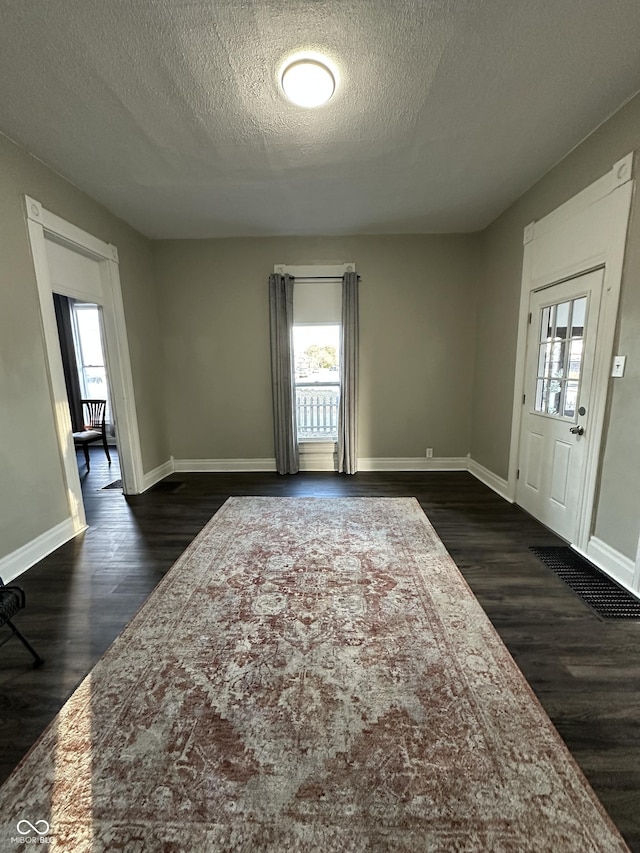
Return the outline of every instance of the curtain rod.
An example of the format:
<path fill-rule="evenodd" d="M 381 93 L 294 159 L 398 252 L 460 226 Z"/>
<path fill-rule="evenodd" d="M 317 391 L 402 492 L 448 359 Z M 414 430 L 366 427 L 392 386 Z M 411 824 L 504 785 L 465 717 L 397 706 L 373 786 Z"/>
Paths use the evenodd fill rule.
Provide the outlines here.
<path fill-rule="evenodd" d="M 334 278 L 341 277 L 347 272 L 356 272 L 356 267 L 355 263 L 334 264 L 318 264 L 296 265 L 278 264 L 274 265 L 274 272 L 281 274 L 287 273 L 295 277 L 304 278 Z"/>

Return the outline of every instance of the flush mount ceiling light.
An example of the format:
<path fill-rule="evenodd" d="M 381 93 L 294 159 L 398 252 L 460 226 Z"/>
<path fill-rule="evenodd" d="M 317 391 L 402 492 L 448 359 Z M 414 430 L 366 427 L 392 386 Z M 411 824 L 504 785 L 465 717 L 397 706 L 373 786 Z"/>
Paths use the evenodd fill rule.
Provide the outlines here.
<path fill-rule="evenodd" d="M 307 58 L 295 60 L 285 67 L 281 77 L 282 88 L 288 99 L 298 106 L 309 108 L 317 107 L 327 102 L 332 96 L 335 90 L 335 79 L 333 74 L 325 64 L 316 59 Z"/>

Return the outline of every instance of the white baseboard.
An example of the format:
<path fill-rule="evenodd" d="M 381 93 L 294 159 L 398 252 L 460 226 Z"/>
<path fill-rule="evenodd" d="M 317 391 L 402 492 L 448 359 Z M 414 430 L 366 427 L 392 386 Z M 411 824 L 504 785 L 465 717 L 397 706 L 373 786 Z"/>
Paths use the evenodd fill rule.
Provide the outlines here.
<path fill-rule="evenodd" d="M 142 491 L 144 492 L 160 481 L 174 472 L 174 461 L 172 457 L 171 459 L 157 467 L 151 471 L 144 474 L 142 482 Z"/>
<path fill-rule="evenodd" d="M 462 471 L 468 470 L 467 457 L 461 457 L 419 458 L 382 458 L 358 459 L 358 471 L 445 471 L 449 470 Z M 173 463 L 175 472 L 246 472 L 276 471 L 275 459 L 174 459 Z M 306 449 L 300 454 L 301 471 L 335 471 L 335 463 L 333 453 L 323 450 L 316 452 Z"/>
<path fill-rule="evenodd" d="M 251 458 L 253 459 L 173 459 L 174 472 L 214 473 L 219 472 L 274 472 L 276 468 L 275 459 Z"/>
<path fill-rule="evenodd" d="M 467 470 L 475 477 L 498 494 L 498 495 L 511 503 L 515 502 L 509 493 L 509 486 L 508 482 L 468 456 L 467 459 Z"/>
<path fill-rule="evenodd" d="M 467 471 L 467 457 L 449 457 L 427 458 L 420 457 L 400 458 L 358 458 L 358 471 L 372 471 L 376 472 L 389 471 L 445 471 L 449 470 L 462 471 Z"/>
<path fill-rule="evenodd" d="M 585 554 L 581 549 L 573 548 L 636 596 L 640 598 L 640 593 L 634 588 L 635 562 L 621 553 L 605 542 L 596 537 L 590 537 Z"/>
<path fill-rule="evenodd" d="M 436 457 L 432 458 L 414 457 L 358 458 L 358 470 L 363 472 L 402 471 L 468 471 L 474 476 L 506 500 L 514 502 L 508 493 L 508 483 L 485 467 L 468 457 Z M 163 477 L 173 472 L 272 472 L 276 470 L 275 458 L 205 459 L 171 459 L 165 471 L 163 466 L 145 475 L 144 488 L 148 488 Z M 336 471 L 334 454 L 326 445 L 315 447 L 310 443 L 303 447 L 300 454 L 300 471 Z M 147 485 L 147 479 L 158 472 L 159 476 Z"/>
<path fill-rule="evenodd" d="M 6 584 L 14 579 L 71 539 L 80 531 L 75 530 L 72 519 L 68 518 L 0 560 L 0 576 Z"/>

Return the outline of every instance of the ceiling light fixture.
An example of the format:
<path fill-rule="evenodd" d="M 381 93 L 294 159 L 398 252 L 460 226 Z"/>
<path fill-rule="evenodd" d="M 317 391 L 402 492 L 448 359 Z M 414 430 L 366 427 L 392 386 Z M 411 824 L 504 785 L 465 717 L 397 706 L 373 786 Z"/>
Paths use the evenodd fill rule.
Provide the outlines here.
<path fill-rule="evenodd" d="M 306 58 L 291 62 L 284 70 L 281 77 L 282 88 L 288 99 L 298 106 L 309 108 L 317 107 L 327 102 L 332 96 L 335 90 L 335 79 L 333 74 L 325 64 L 315 59 Z"/>

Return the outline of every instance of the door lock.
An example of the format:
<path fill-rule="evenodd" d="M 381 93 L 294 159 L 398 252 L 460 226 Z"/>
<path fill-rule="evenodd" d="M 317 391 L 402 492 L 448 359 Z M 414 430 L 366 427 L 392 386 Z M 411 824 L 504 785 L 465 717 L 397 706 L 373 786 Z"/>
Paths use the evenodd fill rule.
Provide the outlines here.
<path fill-rule="evenodd" d="M 584 428 L 581 426 L 574 426 L 569 428 L 570 433 L 581 436 L 584 434 Z"/>

